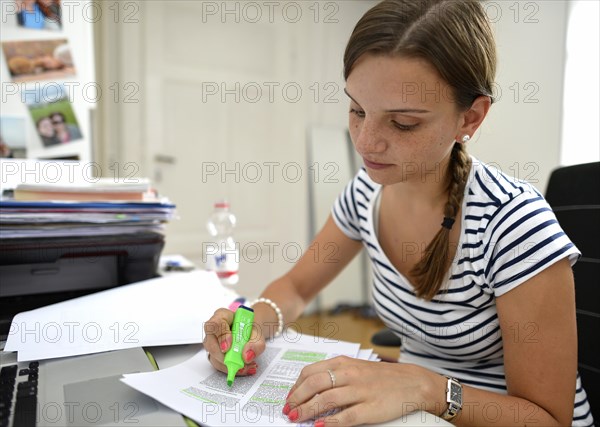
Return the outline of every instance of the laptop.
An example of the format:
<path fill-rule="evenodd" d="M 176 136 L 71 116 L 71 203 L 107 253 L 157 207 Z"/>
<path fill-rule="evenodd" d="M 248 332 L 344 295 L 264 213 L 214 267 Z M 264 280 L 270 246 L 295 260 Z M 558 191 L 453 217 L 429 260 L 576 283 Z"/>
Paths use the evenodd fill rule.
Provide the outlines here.
<path fill-rule="evenodd" d="M 148 426 L 187 426 L 182 416 L 151 398 L 131 388 L 120 381 L 122 374 L 154 371 L 153 366 L 142 348 L 129 349 L 81 356 L 30 362 L 17 362 L 16 353 L 0 351 L 0 427 L 45 426 L 65 427 L 98 426 L 109 425 L 114 426 L 127 425 Z"/>

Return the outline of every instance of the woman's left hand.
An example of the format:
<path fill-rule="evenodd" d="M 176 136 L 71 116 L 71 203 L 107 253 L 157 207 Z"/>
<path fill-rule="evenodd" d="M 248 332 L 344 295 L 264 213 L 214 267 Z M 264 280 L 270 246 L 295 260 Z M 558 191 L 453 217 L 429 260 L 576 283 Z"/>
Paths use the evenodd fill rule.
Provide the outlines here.
<path fill-rule="evenodd" d="M 373 362 L 341 356 L 335 358 L 315 363 L 305 367 L 289 394 L 283 412 L 293 422 L 301 422 L 315 418 L 315 427 L 368 424 L 385 422 L 419 410 L 431 412 L 437 415 L 443 412 L 444 408 L 438 402 L 445 402 L 445 389 L 446 381 L 444 377 L 416 365 L 396 363 Z"/>

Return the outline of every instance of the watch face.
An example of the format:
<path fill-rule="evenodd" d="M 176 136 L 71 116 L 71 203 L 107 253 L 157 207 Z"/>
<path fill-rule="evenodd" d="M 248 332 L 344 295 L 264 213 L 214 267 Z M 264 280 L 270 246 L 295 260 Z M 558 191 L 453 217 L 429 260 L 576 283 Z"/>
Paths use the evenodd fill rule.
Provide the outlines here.
<path fill-rule="evenodd" d="M 452 381 L 450 388 L 450 400 L 457 403 L 459 405 L 463 404 L 462 403 L 462 389 L 460 385 L 453 382 Z"/>

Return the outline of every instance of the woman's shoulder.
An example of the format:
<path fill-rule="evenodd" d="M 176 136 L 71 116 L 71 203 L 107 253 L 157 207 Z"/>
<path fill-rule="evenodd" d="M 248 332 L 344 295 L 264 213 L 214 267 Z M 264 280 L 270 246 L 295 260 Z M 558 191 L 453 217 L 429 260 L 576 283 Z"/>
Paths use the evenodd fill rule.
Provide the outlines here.
<path fill-rule="evenodd" d="M 551 208 L 542 195 L 532 184 L 513 178 L 490 166 L 473 159 L 471 177 L 466 195 L 464 219 L 465 241 L 463 247 L 469 259 L 481 263 L 471 269 L 483 272 L 486 284 L 495 289 L 495 295 L 499 296 L 546 268 L 553 262 L 567 255 L 573 264 L 580 253 L 561 228 Z"/>
<path fill-rule="evenodd" d="M 472 162 L 472 166 L 467 185 L 465 189 L 465 197 L 467 201 L 467 206 L 489 207 L 495 209 L 511 204 L 522 202 L 526 200 L 545 202 L 542 194 L 530 183 L 508 175 L 494 165 L 485 163 L 471 156 Z"/>
<path fill-rule="evenodd" d="M 363 166 L 345 187 L 343 191 L 339 194 L 332 209 L 332 215 L 339 228 L 350 238 L 354 240 L 362 240 L 361 222 L 369 222 L 372 217 L 368 213 L 370 208 L 376 200 L 376 195 L 381 186 L 370 179 Z"/>
<path fill-rule="evenodd" d="M 473 159 L 473 164 L 468 185 L 465 192 L 464 213 L 465 229 L 471 240 L 470 244 L 479 247 L 482 241 L 485 250 L 492 246 L 498 250 L 524 244 L 542 247 L 551 241 L 560 246 L 559 250 L 572 244 L 563 240 L 564 233 L 558 223 L 551 207 L 540 192 L 530 183 L 511 177 L 494 167 Z"/>
<path fill-rule="evenodd" d="M 373 181 L 369 176 L 365 168 L 361 167 L 350 182 L 347 187 L 347 191 L 361 195 L 367 199 L 370 199 L 373 195 L 377 193 L 381 187 L 381 185 Z"/>

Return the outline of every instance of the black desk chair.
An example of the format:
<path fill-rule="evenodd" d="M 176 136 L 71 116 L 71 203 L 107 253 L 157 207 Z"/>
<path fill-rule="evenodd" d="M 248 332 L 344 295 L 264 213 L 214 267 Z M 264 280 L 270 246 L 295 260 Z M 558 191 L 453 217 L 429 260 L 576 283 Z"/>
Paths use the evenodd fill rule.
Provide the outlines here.
<path fill-rule="evenodd" d="M 548 185 L 546 199 L 552 207 L 562 228 L 582 253 L 582 256 L 573 268 L 575 280 L 577 325 L 578 331 L 578 369 L 591 406 L 594 419 L 600 421 L 600 342 L 597 335 L 600 330 L 600 162 L 558 168 L 552 172 Z"/>

